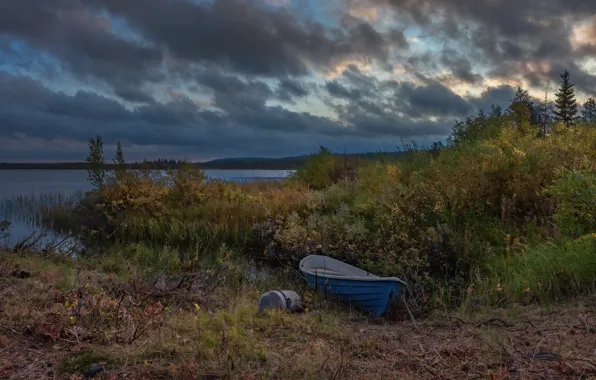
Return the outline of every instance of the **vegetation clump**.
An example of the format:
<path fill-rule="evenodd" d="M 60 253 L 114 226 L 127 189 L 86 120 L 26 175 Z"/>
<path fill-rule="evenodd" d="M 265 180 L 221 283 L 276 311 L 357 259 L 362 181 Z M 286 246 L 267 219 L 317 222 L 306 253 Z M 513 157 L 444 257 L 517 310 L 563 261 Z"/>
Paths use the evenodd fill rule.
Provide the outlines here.
<path fill-rule="evenodd" d="M 53 217 L 79 233 L 90 247 L 144 246 L 147 253 L 162 246 L 178 254 L 166 267 L 189 268 L 204 260 L 216 262 L 221 252 L 233 252 L 238 255 L 295 267 L 300 259 L 311 253 L 325 254 L 381 275 L 400 276 L 409 283 L 411 296 L 426 302 L 447 302 L 453 306 L 464 303 L 479 275 L 494 274 L 493 263 L 541 250 L 543 242 L 560 242 L 595 232 L 596 158 L 596 130 L 588 120 L 584 123 L 577 119 L 573 86 L 567 73 L 562 76 L 554 114 L 548 114 L 549 106 L 538 104 L 520 87 L 507 110 L 493 106 L 489 115 L 482 112 L 455 125 L 446 145 L 437 142 L 430 147 L 405 145 L 406 154 L 399 160 L 356 161 L 347 155 L 336 155 L 324 147 L 288 179 L 280 182 L 239 184 L 209 179 L 191 163 L 166 171 L 126 169 L 122 147 L 118 141 L 114 172 L 104 170 L 101 137 L 90 140 L 88 161 L 93 165 L 89 178 L 96 187 L 76 207 L 53 213 Z M 136 250 L 122 249 L 121 255 L 132 254 Z M 587 107 L 583 114 L 589 119 L 591 110 Z"/>

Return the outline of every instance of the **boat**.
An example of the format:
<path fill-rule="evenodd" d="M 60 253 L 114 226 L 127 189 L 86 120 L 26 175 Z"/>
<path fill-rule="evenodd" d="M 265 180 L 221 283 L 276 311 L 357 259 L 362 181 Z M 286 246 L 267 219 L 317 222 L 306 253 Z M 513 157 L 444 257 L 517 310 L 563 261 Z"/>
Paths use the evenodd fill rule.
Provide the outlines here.
<path fill-rule="evenodd" d="M 336 297 L 341 301 L 346 302 L 355 307 L 374 317 L 380 317 L 387 312 L 393 300 L 400 296 L 402 291 L 408 285 L 397 277 L 380 277 L 361 269 L 330 257 L 319 255 L 309 255 L 301 260 L 299 268 L 308 284 L 318 290 Z"/>

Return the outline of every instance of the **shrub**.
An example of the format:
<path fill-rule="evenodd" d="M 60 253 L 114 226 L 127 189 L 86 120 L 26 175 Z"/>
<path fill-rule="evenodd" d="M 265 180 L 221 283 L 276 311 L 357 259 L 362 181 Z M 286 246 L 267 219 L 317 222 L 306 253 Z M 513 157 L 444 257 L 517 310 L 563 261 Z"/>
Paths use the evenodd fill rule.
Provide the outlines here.
<path fill-rule="evenodd" d="M 359 167 L 357 182 L 342 181 L 313 192 L 307 199 L 308 207 L 289 216 L 270 220 L 255 227 L 266 255 L 294 265 L 307 254 L 319 252 L 359 266 L 381 275 L 396 275 L 429 290 L 436 282 L 466 284 L 474 268 L 481 267 L 496 257 L 521 253 L 530 245 L 552 236 L 551 225 L 557 200 L 555 196 L 545 191 L 557 178 L 560 170 L 593 170 L 596 162 L 596 148 L 596 132 L 586 129 L 566 130 L 556 129 L 553 134 L 539 139 L 522 128 L 503 127 L 499 133 L 476 141 L 462 142 L 434 157 L 423 151 L 414 152 L 407 159 L 394 164 L 375 163 Z"/>
<path fill-rule="evenodd" d="M 379 274 L 403 277 L 422 295 L 438 286 L 460 292 L 449 296 L 454 303 L 463 295 L 472 273 L 499 258 L 522 254 L 531 246 L 553 237 L 553 220 L 563 232 L 573 236 L 594 230 L 593 198 L 595 194 L 596 146 L 596 129 L 555 127 L 551 134 L 537 138 L 523 123 L 514 125 L 506 116 L 480 120 L 490 129 L 464 132 L 450 147 L 431 154 L 415 147 L 406 158 L 397 162 L 373 162 L 351 167 L 355 174 L 349 178 L 342 174 L 349 165 L 323 147 L 293 179 L 276 184 L 239 184 L 206 180 L 203 174 L 190 166 L 165 174 L 147 171 L 129 173 L 92 193 L 79 206 L 89 218 L 99 240 L 110 236 L 119 241 L 153 243 L 170 247 L 167 252 L 181 250 L 179 267 L 188 267 L 185 261 L 212 256 L 224 248 L 250 254 L 295 266 L 301 258 L 312 253 L 323 253 Z"/>
<path fill-rule="evenodd" d="M 312 189 L 317 190 L 323 189 L 339 181 L 347 179 L 354 180 L 356 175 L 358 160 L 353 156 L 345 154 L 341 156 L 334 156 L 328 148 L 321 146 L 318 152 L 314 155 L 305 163 L 304 167 L 300 168 L 296 171 L 295 178 Z"/>
<path fill-rule="evenodd" d="M 553 195 L 557 201 L 557 209 L 554 217 L 559 231 L 567 235 L 576 237 L 587 233 L 596 231 L 596 172 L 592 171 L 570 171 L 563 174 L 545 193 Z"/>
<path fill-rule="evenodd" d="M 223 245 L 237 251 L 243 251 L 251 244 L 253 236 L 252 229 L 253 224 L 270 216 L 285 215 L 302 207 L 306 189 L 296 185 L 273 184 L 265 185 L 242 185 L 223 181 L 207 180 L 204 173 L 190 165 L 165 173 L 150 170 L 122 172 L 118 177 L 111 177 L 102 188 L 91 192 L 72 211 L 79 226 L 79 231 L 88 244 L 123 243 L 142 243 L 151 247 L 166 246 L 181 250 L 180 259 L 213 258 Z"/>

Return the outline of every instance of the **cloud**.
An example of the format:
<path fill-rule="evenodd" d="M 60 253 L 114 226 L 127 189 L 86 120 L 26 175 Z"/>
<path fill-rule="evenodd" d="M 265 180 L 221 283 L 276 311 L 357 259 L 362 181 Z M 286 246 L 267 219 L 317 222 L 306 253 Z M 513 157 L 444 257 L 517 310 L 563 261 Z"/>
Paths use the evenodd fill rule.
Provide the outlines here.
<path fill-rule="evenodd" d="M 211 3 L 197 4 L 181 0 L 146 0 L 141 7 L 137 0 L 85 0 L 90 4 L 123 18 L 131 27 L 140 32 L 177 59 L 198 62 L 216 63 L 228 69 L 246 74 L 269 76 L 295 76 L 308 74 L 311 66 L 315 68 L 327 67 L 346 59 L 363 56 L 383 61 L 387 59 L 390 43 L 400 36 L 396 31 L 385 37 L 367 23 L 362 21 L 345 28 L 328 30 L 321 25 L 311 21 L 301 22 L 295 12 L 285 7 L 273 10 L 260 6 L 259 2 L 239 0 L 215 0 Z"/>
<path fill-rule="evenodd" d="M 407 83 L 401 84 L 399 90 L 399 95 L 403 96 L 404 100 L 409 107 L 408 114 L 413 117 L 422 117 L 426 115 L 445 116 L 464 116 L 473 111 L 472 107 L 467 101 L 439 82 L 433 80 L 429 80 L 423 85 L 417 86 Z"/>
<path fill-rule="evenodd" d="M 308 86 L 298 81 L 293 80 L 288 78 L 284 78 L 279 81 L 276 92 L 279 99 L 288 102 L 293 103 L 295 98 L 301 98 L 305 97 L 309 95 L 309 91 Z"/>
<path fill-rule="evenodd" d="M 540 5 L 514 0 L 342 0 L 333 3 L 277 0 L 24 0 L 0 2 L 0 142 L 3 146 L 0 158 L 48 155 L 79 159 L 89 137 L 100 133 L 110 148 L 118 139 L 129 145 L 132 154 L 216 157 L 231 155 L 282 155 L 311 152 L 320 144 L 363 151 L 394 147 L 400 136 L 426 143 L 446 138 L 454 121 L 496 104 L 506 109 L 518 85 L 529 88 L 532 95 L 540 95 L 550 82 L 549 97 L 553 98 L 563 70 L 568 69 L 582 102 L 587 95 L 596 95 L 595 67 L 596 3 L 579 0 L 543 0 Z"/>
<path fill-rule="evenodd" d="M 1 2 L 0 7 L 0 34 L 11 36 L 40 51 L 50 53 L 60 61 L 60 71 L 66 71 L 84 80 L 95 79 L 110 84 L 124 99 L 136 101 L 149 101 L 151 97 L 140 92 L 140 87 L 144 82 L 162 79 L 155 70 L 163 58 L 163 52 L 150 44 L 143 44 L 128 40 L 114 33 L 111 20 L 105 16 L 92 11 L 76 0 L 47 1 L 33 0 L 20 0 L 16 2 Z"/>
<path fill-rule="evenodd" d="M 481 83 L 481 74 L 473 74 L 472 67 L 479 66 L 487 68 L 491 79 L 509 79 L 513 77 L 533 85 L 544 85 L 549 79 L 560 74 L 560 67 L 574 68 L 579 90 L 589 94 L 594 92 L 590 87 L 595 77 L 591 70 L 577 66 L 577 61 L 587 56 L 596 54 L 596 46 L 589 42 L 596 21 L 593 16 L 596 12 L 596 2 L 577 0 L 546 0 L 537 4 L 533 2 L 512 0 L 342 0 L 350 8 L 372 7 L 405 25 L 423 29 L 422 36 L 444 48 L 439 62 L 435 53 L 427 52 L 405 58 L 416 68 L 431 72 L 442 66 L 451 70 L 456 77 L 469 83 Z M 549 70 L 536 70 L 542 66 L 549 66 Z M 588 86 L 581 85 L 582 80 L 588 80 Z"/>

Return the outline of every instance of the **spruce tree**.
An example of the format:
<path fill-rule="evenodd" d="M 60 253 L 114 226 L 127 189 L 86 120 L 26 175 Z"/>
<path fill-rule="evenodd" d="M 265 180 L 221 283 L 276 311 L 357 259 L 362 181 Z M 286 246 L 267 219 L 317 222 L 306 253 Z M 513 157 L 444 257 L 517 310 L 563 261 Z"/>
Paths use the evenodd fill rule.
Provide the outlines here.
<path fill-rule="evenodd" d="M 99 188 L 103 187 L 106 177 L 105 165 L 105 161 L 103 157 L 103 141 L 100 135 L 97 135 L 96 139 L 91 138 L 89 141 L 89 154 L 85 161 L 89 164 L 89 168 L 87 169 L 89 182 L 94 186 Z"/>
<path fill-rule="evenodd" d="M 564 123 L 568 127 L 573 126 L 577 120 L 577 104 L 574 89 L 574 84 L 571 83 L 569 73 L 566 69 L 562 75 L 561 73 L 561 82 L 559 90 L 556 94 L 555 106 L 556 108 L 554 113 L 556 117 L 557 121 Z"/>
<path fill-rule="evenodd" d="M 125 161 L 124 159 L 122 147 L 120 141 L 117 142 L 117 147 L 115 156 L 113 160 L 113 161 L 116 165 L 115 172 L 117 179 L 122 179 L 122 175 L 124 174 L 125 168 Z"/>
<path fill-rule="evenodd" d="M 509 109 L 509 113 L 512 114 L 517 125 L 521 127 L 525 121 L 534 125 L 537 121 L 537 116 L 534 104 L 530 97 L 528 91 L 518 87 L 515 96 L 510 105 Z"/>
<path fill-rule="evenodd" d="M 120 167 L 123 167 L 125 163 L 123 155 L 122 147 L 120 142 L 118 140 L 117 145 L 117 147 L 115 156 L 113 160 L 116 165 Z"/>
<path fill-rule="evenodd" d="M 596 125 L 596 102 L 594 98 L 590 98 L 583 104 L 582 117 L 584 123 L 592 125 Z"/>

